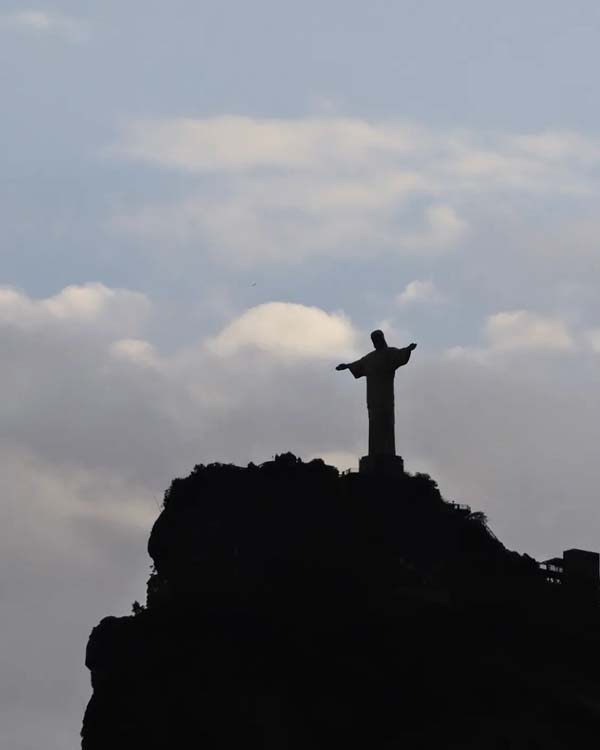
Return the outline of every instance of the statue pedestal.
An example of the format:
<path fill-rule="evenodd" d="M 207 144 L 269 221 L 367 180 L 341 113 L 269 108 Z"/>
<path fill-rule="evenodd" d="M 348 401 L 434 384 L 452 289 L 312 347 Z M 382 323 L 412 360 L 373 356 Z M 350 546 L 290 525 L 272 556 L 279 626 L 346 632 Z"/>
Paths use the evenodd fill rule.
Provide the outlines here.
<path fill-rule="evenodd" d="M 402 457 L 397 455 L 392 455 L 380 454 L 382 455 L 364 456 L 360 458 L 359 465 L 359 473 L 367 475 L 402 476 L 404 473 L 404 463 Z"/>

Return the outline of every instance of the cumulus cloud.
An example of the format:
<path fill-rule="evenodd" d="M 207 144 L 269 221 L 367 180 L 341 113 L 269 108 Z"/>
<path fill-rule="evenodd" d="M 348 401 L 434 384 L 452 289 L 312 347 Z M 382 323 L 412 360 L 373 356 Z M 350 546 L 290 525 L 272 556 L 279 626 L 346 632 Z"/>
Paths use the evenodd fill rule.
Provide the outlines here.
<path fill-rule="evenodd" d="M 356 332 L 349 320 L 343 313 L 327 313 L 319 308 L 284 302 L 270 302 L 250 309 L 226 326 L 218 336 L 209 341 L 208 345 L 211 350 L 221 355 L 231 355 L 250 347 L 256 348 L 276 356 L 299 358 L 331 358 L 335 353 L 348 354 L 356 352 Z"/>
<path fill-rule="evenodd" d="M 502 355 L 527 352 L 532 354 L 541 353 L 573 353 L 579 348 L 581 339 L 588 338 L 593 348 L 593 341 L 586 332 L 572 333 L 566 321 L 557 316 L 546 316 L 527 310 L 500 311 L 487 317 L 483 326 L 483 335 L 486 343 L 485 347 L 459 346 L 450 347 L 444 355 L 451 360 L 465 359 L 480 364 L 496 364 Z"/>
<path fill-rule="evenodd" d="M 421 304 L 437 304 L 443 301 L 444 297 L 440 292 L 432 280 L 428 279 L 424 280 L 413 280 L 406 285 L 404 289 L 397 297 L 397 301 L 399 305 L 404 307 Z"/>
<path fill-rule="evenodd" d="M 50 298 L 37 300 L 13 289 L 4 289 L 0 299 L 0 344 L 10 355 L 0 373 L 0 387 L 7 396 L 0 406 L 0 443 L 23 445 L 46 461 L 79 465 L 90 471 L 108 467 L 135 481 L 170 477 L 171 473 L 189 468 L 205 449 L 215 460 L 228 441 L 237 445 L 237 456 L 258 458 L 280 446 L 274 436 L 266 432 L 251 437 L 254 445 L 247 454 L 242 430 L 233 442 L 229 432 L 214 433 L 214 425 L 259 420 L 261 407 L 274 400 L 280 401 L 277 435 L 282 436 L 298 414 L 306 423 L 308 405 L 317 403 L 318 391 L 299 404 L 287 396 L 305 391 L 304 376 L 331 383 L 331 371 L 339 359 L 355 353 L 356 331 L 344 314 L 291 303 L 273 302 L 253 307 L 226 323 L 217 335 L 164 355 L 144 337 L 144 325 L 153 309 L 147 297 L 138 293 L 93 284 L 67 288 Z M 322 430 L 323 448 L 331 448 L 332 434 Z M 281 371 L 282 387 L 275 393 L 272 382 Z M 318 420 L 319 411 L 315 404 L 311 420 Z M 179 455 L 177 470 L 172 459 Z"/>
<path fill-rule="evenodd" d="M 73 42 L 84 42 L 88 37 L 89 30 L 86 23 L 79 19 L 59 13 L 36 9 L 30 9 L 9 13 L 0 14 L 0 27 L 26 31 L 38 34 L 59 36 Z"/>
<path fill-rule="evenodd" d="M 321 169 L 330 165 L 343 168 L 346 173 L 392 161 L 397 168 L 412 168 L 426 180 L 430 188 L 439 187 L 453 179 L 468 185 L 470 180 L 479 177 L 491 178 L 500 185 L 520 185 L 528 189 L 560 189 L 564 186 L 543 185 L 544 177 L 549 177 L 559 164 L 570 171 L 574 159 L 590 167 L 600 160 L 600 145 L 596 140 L 568 131 L 546 131 L 529 135 L 488 133 L 484 134 L 466 130 L 437 131 L 412 122 L 393 120 L 368 120 L 347 117 L 261 118 L 229 115 L 202 119 L 182 118 L 163 118 L 132 120 L 123 126 L 120 140 L 111 151 L 118 156 L 153 163 L 166 168 L 197 172 L 237 171 L 262 169 Z"/>
<path fill-rule="evenodd" d="M 54 296 L 39 300 L 32 299 L 22 292 L 12 287 L 0 287 L 0 324 L 11 325 L 22 328 L 37 328 L 50 325 L 94 326 L 96 330 L 112 329 L 116 326 L 122 330 L 132 332 L 138 329 L 150 312 L 150 303 L 143 294 L 126 290 L 109 288 L 98 282 L 78 286 L 74 285 L 66 287 Z"/>
<path fill-rule="evenodd" d="M 555 317 L 545 317 L 526 310 L 516 310 L 497 313 L 489 317 L 485 326 L 485 334 L 491 347 L 496 350 L 520 350 L 524 349 L 554 351 L 567 351 L 573 349 L 575 345 L 574 341 L 564 321 Z"/>

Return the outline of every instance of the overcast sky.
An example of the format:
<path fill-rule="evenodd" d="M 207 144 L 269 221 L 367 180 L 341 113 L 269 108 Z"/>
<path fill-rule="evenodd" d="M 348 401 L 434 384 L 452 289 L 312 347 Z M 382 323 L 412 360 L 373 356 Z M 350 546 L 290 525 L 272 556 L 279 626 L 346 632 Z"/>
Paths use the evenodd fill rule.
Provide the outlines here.
<path fill-rule="evenodd" d="M 600 61 L 600 6 L 593 0 L 453 0 L 272 0 L 201 2 L 186 0 L 61 0 L 29 6 L 5 0 L 0 9 L 0 80 L 2 89 L 0 204 L 0 389 L 0 588 L 3 622 L 0 656 L 0 746 L 12 750 L 75 748 L 90 687 L 83 661 L 88 632 L 106 614 L 127 614 L 134 599 L 143 599 L 149 565 L 145 544 L 165 488 L 199 462 L 260 462 L 286 450 L 351 467 L 366 450 L 365 385 L 333 367 L 370 350 L 369 330 L 382 326 L 391 345 L 420 344 L 410 363 L 396 377 L 397 445 L 409 471 L 431 472 L 445 496 L 488 513 L 491 527 L 509 547 L 544 559 L 572 546 L 600 551 L 599 483 L 600 221 L 600 107 L 596 90 Z"/>

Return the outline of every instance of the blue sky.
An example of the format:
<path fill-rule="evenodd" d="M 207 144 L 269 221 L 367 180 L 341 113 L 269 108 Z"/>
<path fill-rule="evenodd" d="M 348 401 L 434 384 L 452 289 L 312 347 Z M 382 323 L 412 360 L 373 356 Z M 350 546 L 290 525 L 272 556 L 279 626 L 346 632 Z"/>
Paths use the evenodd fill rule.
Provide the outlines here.
<path fill-rule="evenodd" d="M 508 546 L 544 558 L 572 546 L 600 550 L 600 522 L 596 509 L 600 407 L 597 390 L 600 350 L 599 253 L 600 121 L 596 79 L 600 63 L 600 9 L 596 2 L 335 1 L 79 2 L 4 4 L 0 13 L 0 81 L 2 93 L 0 204 L 0 344 L 3 356 L 0 455 L 3 496 L 1 582 L 9 614 L 2 652 L 0 744 L 17 750 L 60 749 L 74 743 L 90 688 L 82 660 L 88 631 L 104 615 L 126 613 L 133 598 L 142 598 L 148 562 L 144 548 L 160 496 L 173 478 L 209 460 L 260 461 L 288 448 L 307 458 L 320 455 L 346 469 L 366 450 L 364 385 L 334 371 L 335 364 L 368 351 L 370 329 L 384 326 L 391 344 L 420 343 L 411 363 L 397 375 L 397 445 L 410 471 L 429 471 L 447 496 L 487 512 L 492 527 Z"/>

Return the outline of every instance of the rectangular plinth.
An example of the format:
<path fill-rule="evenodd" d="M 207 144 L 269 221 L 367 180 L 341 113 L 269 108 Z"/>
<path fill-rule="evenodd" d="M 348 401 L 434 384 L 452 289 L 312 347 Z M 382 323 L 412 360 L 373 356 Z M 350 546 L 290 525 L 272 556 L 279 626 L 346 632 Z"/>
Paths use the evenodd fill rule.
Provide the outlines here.
<path fill-rule="evenodd" d="M 400 476 L 404 474 L 404 465 L 402 457 L 397 455 L 370 455 L 361 457 L 359 464 L 359 472 L 362 474 L 373 474 L 391 476 Z"/>

